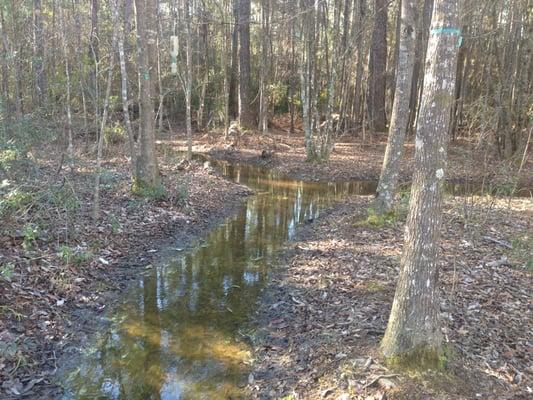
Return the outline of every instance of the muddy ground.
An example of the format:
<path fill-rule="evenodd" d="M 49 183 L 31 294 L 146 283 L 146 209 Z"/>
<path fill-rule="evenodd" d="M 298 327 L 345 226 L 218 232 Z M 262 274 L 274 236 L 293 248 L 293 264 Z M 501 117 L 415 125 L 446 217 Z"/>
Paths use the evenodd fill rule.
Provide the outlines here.
<path fill-rule="evenodd" d="M 438 373 L 425 373 L 398 371 L 387 368 L 379 352 L 379 343 L 385 329 L 394 293 L 402 246 L 404 217 L 375 226 L 367 218 L 365 210 L 373 204 L 370 197 L 353 197 L 346 202 L 333 206 L 315 222 L 302 228 L 297 238 L 280 257 L 280 266 L 263 294 L 255 318 L 253 377 L 249 378 L 248 393 L 252 399 L 481 399 L 530 399 L 533 386 L 531 295 L 533 291 L 533 277 L 531 273 L 533 204 L 529 199 L 502 200 L 475 198 L 447 198 L 439 262 L 442 331 L 447 349 L 447 367 Z"/>
<path fill-rule="evenodd" d="M 113 152 L 124 154 L 120 149 L 108 149 L 108 158 L 103 167 L 101 198 L 101 217 L 97 223 L 92 218 L 92 208 L 95 164 L 83 154 L 78 154 L 73 162 L 59 166 L 60 157 L 50 157 L 54 148 L 31 155 L 29 160 L 18 160 L 5 172 L 13 185 L 18 185 L 26 197 L 4 209 L 0 231 L 0 263 L 2 270 L 0 281 L 0 398 L 55 398 L 59 392 L 54 380 L 64 350 L 83 346 L 86 337 L 99 327 L 95 321 L 109 309 L 129 283 L 166 247 L 183 248 L 204 235 L 225 217 L 235 212 L 250 192 L 247 188 L 231 183 L 200 163 L 180 164 L 176 154 L 160 154 L 160 166 L 165 193 L 151 193 L 143 197 L 131 194 L 127 159 L 111 156 Z"/>

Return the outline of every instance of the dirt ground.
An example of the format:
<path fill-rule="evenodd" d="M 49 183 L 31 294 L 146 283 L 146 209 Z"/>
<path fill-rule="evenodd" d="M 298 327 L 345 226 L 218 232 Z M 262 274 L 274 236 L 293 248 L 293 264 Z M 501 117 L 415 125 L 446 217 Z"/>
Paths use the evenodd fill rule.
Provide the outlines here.
<path fill-rule="evenodd" d="M 440 283 L 442 331 L 447 348 L 448 365 L 443 372 L 422 374 L 391 370 L 385 366 L 379 351 L 379 342 L 385 330 L 399 268 L 403 234 L 403 218 L 380 226 L 369 225 L 365 211 L 371 204 L 372 198 L 354 197 L 345 203 L 335 205 L 315 222 L 302 228 L 297 238 L 281 256 L 281 264 L 262 297 L 254 321 L 258 331 L 254 334 L 255 362 L 248 387 L 249 398 L 258 399 L 478 399 L 530 399 L 533 386 L 531 295 L 533 291 L 533 276 L 531 272 L 531 243 L 533 204 L 529 199 L 516 199 L 510 203 L 501 200 L 474 198 L 448 198 L 446 202 L 440 260 Z"/>
<path fill-rule="evenodd" d="M 246 188 L 223 179 L 214 171 L 195 162 L 179 166 L 176 154 L 160 154 L 159 161 L 165 192 L 150 198 L 131 195 L 127 159 L 111 157 L 111 152 L 124 153 L 110 148 L 102 177 L 101 202 L 101 219 L 95 224 L 92 219 L 92 208 L 95 164 L 82 154 L 77 154 L 71 169 L 66 162 L 58 172 L 59 157 L 49 156 L 53 149 L 48 149 L 11 168 L 21 176 L 10 174 L 9 179 L 28 195 L 16 208 L 5 210 L 0 231 L 0 264 L 2 268 L 0 289 L 0 398 L 54 398 L 56 391 L 53 381 L 63 351 L 78 342 L 96 328 L 95 319 L 111 306 L 128 283 L 156 257 L 161 249 L 170 246 L 184 248 L 194 240 L 203 236 L 226 216 L 236 211 L 250 191 Z"/>

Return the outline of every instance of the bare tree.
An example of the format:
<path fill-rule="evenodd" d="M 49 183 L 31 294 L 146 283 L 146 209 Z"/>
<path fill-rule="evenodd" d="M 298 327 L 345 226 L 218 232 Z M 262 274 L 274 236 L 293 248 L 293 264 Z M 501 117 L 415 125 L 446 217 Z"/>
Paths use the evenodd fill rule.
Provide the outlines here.
<path fill-rule="evenodd" d="M 387 14 L 388 0 L 374 0 L 374 19 L 369 59 L 368 95 L 367 99 L 368 105 L 368 112 L 370 127 L 375 131 L 382 132 L 386 130 L 386 123 L 387 123 L 385 106 L 386 84 L 387 46 Z"/>
<path fill-rule="evenodd" d="M 407 129 L 409 117 L 409 104 L 414 62 L 414 58 L 416 34 L 416 0 L 403 0 L 401 4 L 401 19 L 397 76 L 395 92 L 387 145 L 377 192 L 377 209 L 381 212 L 388 212 L 392 207 L 399 174 L 400 162 L 403 152 L 404 141 Z"/>
<path fill-rule="evenodd" d="M 458 45 L 460 41 L 460 33 L 457 27 L 458 0 L 436 0 L 434 8 L 426 61 L 426 68 L 420 113 L 417 128 L 415 162 L 409 214 L 407 219 L 404 250 L 402 256 L 400 274 L 388 324 L 382 344 L 382 349 L 386 357 L 398 357 L 399 361 L 406 360 L 414 361 L 422 365 L 434 365 L 439 359 L 442 341 L 438 318 L 437 261 L 439 228 L 441 222 L 443 191 L 447 152 L 448 132 L 455 80 Z"/>
<path fill-rule="evenodd" d="M 151 63 L 156 61 L 156 46 L 157 38 L 156 15 L 156 3 L 151 0 L 135 0 L 136 11 L 137 33 L 139 60 L 140 89 L 141 111 L 140 136 L 140 153 L 137 161 L 136 176 L 135 184 L 138 188 L 143 186 L 154 187 L 158 186 L 160 182 L 158 166 L 155 145 L 154 97 L 153 81 L 155 78 L 155 68 Z"/>
<path fill-rule="evenodd" d="M 44 64 L 44 38 L 42 14 L 41 0 L 34 0 L 34 8 L 33 10 L 34 18 L 33 36 L 34 46 L 33 72 L 35 81 L 34 86 L 35 97 L 38 105 L 43 107 L 46 96 L 46 80 Z"/>
<path fill-rule="evenodd" d="M 93 219 L 98 220 L 100 216 L 100 187 L 102 154 L 104 141 L 105 131 L 107 120 L 109 104 L 113 79 L 113 72 L 115 64 L 115 56 L 114 51 L 116 47 L 117 38 L 118 12 L 118 0 L 113 0 L 113 27 L 112 40 L 109 58 L 110 58 L 108 70 L 107 82 L 99 133 L 97 149 L 97 161 L 93 207 Z"/>
<path fill-rule="evenodd" d="M 191 17 L 192 19 L 190 0 L 185 0 L 185 8 L 186 16 L 185 14 L 186 26 L 186 69 L 185 84 L 186 114 L 187 145 L 187 159 L 192 160 L 192 125 L 191 116 L 192 108 L 191 104 L 192 88 L 192 58 Z"/>
<path fill-rule="evenodd" d="M 61 30 L 61 40 L 65 66 L 66 86 L 66 102 L 65 106 L 66 110 L 66 129 L 67 149 L 69 157 L 72 158 L 73 152 L 72 122 L 71 99 L 71 88 L 69 55 L 67 41 L 67 37 L 65 20 L 64 16 L 63 9 L 61 6 L 59 7 Z"/>
<path fill-rule="evenodd" d="M 125 0 L 124 15 L 124 20 L 117 37 L 121 82 L 121 95 L 123 115 L 126 131 L 127 132 L 130 155 L 131 174 L 134 178 L 137 159 L 137 152 L 129 109 L 130 101 L 129 103 L 128 86 L 128 75 L 126 65 L 126 55 L 124 46 L 124 42 L 126 34 L 129 33 L 129 12 L 131 9 L 131 0 Z"/>
<path fill-rule="evenodd" d="M 239 15 L 239 91 L 239 121 L 241 125 L 246 128 L 253 126 L 253 115 L 251 111 L 250 78 L 251 67 L 250 48 L 250 24 L 251 4 L 250 0 L 239 0 L 238 17 Z"/>

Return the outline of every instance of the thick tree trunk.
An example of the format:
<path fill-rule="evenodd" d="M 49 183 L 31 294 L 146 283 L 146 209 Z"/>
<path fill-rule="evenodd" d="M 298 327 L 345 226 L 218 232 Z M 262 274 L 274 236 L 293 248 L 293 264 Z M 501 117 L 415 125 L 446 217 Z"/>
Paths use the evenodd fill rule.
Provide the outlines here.
<path fill-rule="evenodd" d="M 401 270 L 388 324 L 382 344 L 382 349 L 386 357 L 399 362 L 413 362 L 422 367 L 435 366 L 439 361 L 442 341 L 438 316 L 437 262 L 438 236 L 441 219 L 441 213 L 451 106 L 453 101 L 458 47 L 460 36 L 457 26 L 458 0 L 436 0 L 434 9 L 426 61 L 426 68 L 421 107 L 417 126 L 415 163 L 409 214 L 406 226 L 404 250 L 401 261 Z"/>
<path fill-rule="evenodd" d="M 239 85 L 239 123 L 244 128 L 249 128 L 253 126 L 253 116 L 250 104 L 251 100 L 250 91 L 250 23 L 251 7 L 250 0 L 239 0 Z"/>
<path fill-rule="evenodd" d="M 385 105 L 386 83 L 387 45 L 387 14 L 388 0 L 375 0 L 374 5 L 374 19 L 370 52 L 369 61 L 368 94 L 368 112 L 370 128 L 377 132 L 382 132 L 386 130 L 387 123 Z"/>
<path fill-rule="evenodd" d="M 377 208 L 379 212 L 387 212 L 391 210 L 398 181 L 400 164 L 409 117 L 409 104 L 414 62 L 414 57 L 416 34 L 416 0 L 403 0 L 401 4 L 401 23 L 399 41 L 399 48 L 397 78 L 387 146 L 385 154 L 380 178 L 377 190 Z"/>
<path fill-rule="evenodd" d="M 155 1 L 149 0 L 135 0 L 136 10 L 137 32 L 137 38 L 139 45 L 139 62 L 141 115 L 140 130 L 140 154 L 138 159 L 136 175 L 136 187 L 141 188 L 145 186 L 152 187 L 158 186 L 160 182 L 156 153 L 155 144 L 154 107 L 154 96 L 153 81 L 155 78 L 155 67 L 149 63 L 156 61 L 156 42 L 157 38 Z"/>

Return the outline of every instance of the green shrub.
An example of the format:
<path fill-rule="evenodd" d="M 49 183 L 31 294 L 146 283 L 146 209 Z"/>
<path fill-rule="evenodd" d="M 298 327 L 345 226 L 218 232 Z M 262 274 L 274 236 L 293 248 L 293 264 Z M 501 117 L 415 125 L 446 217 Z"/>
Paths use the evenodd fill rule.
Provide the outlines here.
<path fill-rule="evenodd" d="M 155 186 L 148 185 L 140 180 L 135 178 L 132 185 L 132 193 L 140 197 L 141 197 L 153 200 L 162 200 L 166 198 L 167 194 L 164 186 L 160 184 Z"/>
<path fill-rule="evenodd" d="M 82 251 L 74 249 L 66 245 L 60 246 L 58 254 L 62 261 L 67 265 L 73 264 L 79 266 L 93 258 L 93 254 L 89 252 Z"/>
<path fill-rule="evenodd" d="M 12 276 L 14 272 L 14 264 L 10 262 L 3 264 L 0 267 L 0 277 L 4 279 L 5 280 L 10 281 Z"/>
<path fill-rule="evenodd" d="M 512 250 L 508 250 L 508 257 L 513 263 L 518 264 L 530 272 L 533 272 L 533 237 L 531 236 L 531 232 L 527 233 L 527 232 L 511 240 Z"/>
<path fill-rule="evenodd" d="M 28 205 L 32 202 L 34 198 L 34 194 L 24 190 L 18 187 L 8 191 L 4 194 L 2 189 L 4 186 L 4 181 L 3 184 L 0 188 L 0 195 L 2 196 L 0 199 L 0 218 L 10 213 L 15 213 Z M 7 187 L 9 183 L 5 183 L 5 187 Z"/>
<path fill-rule="evenodd" d="M 28 223 L 24 225 L 22 234 L 24 238 L 23 241 L 22 245 L 25 250 L 28 250 L 32 248 L 35 242 L 39 236 L 39 229 L 37 225 L 30 223 Z"/>
<path fill-rule="evenodd" d="M 392 211 L 382 214 L 377 212 L 374 208 L 371 207 L 367 209 L 367 218 L 364 222 L 365 225 L 376 227 L 382 227 L 386 225 L 390 225 L 396 223 L 398 219 L 398 215 L 397 215 L 396 211 Z"/>
<path fill-rule="evenodd" d="M 175 195 L 174 203 L 178 205 L 184 201 L 189 197 L 189 185 L 186 181 L 185 183 L 180 183 L 177 188 Z"/>
<path fill-rule="evenodd" d="M 104 131 L 104 140 L 106 145 L 111 144 L 115 144 L 124 142 L 126 137 L 126 132 L 123 124 L 119 122 L 115 122 L 112 126 L 111 124 L 106 127 Z"/>

